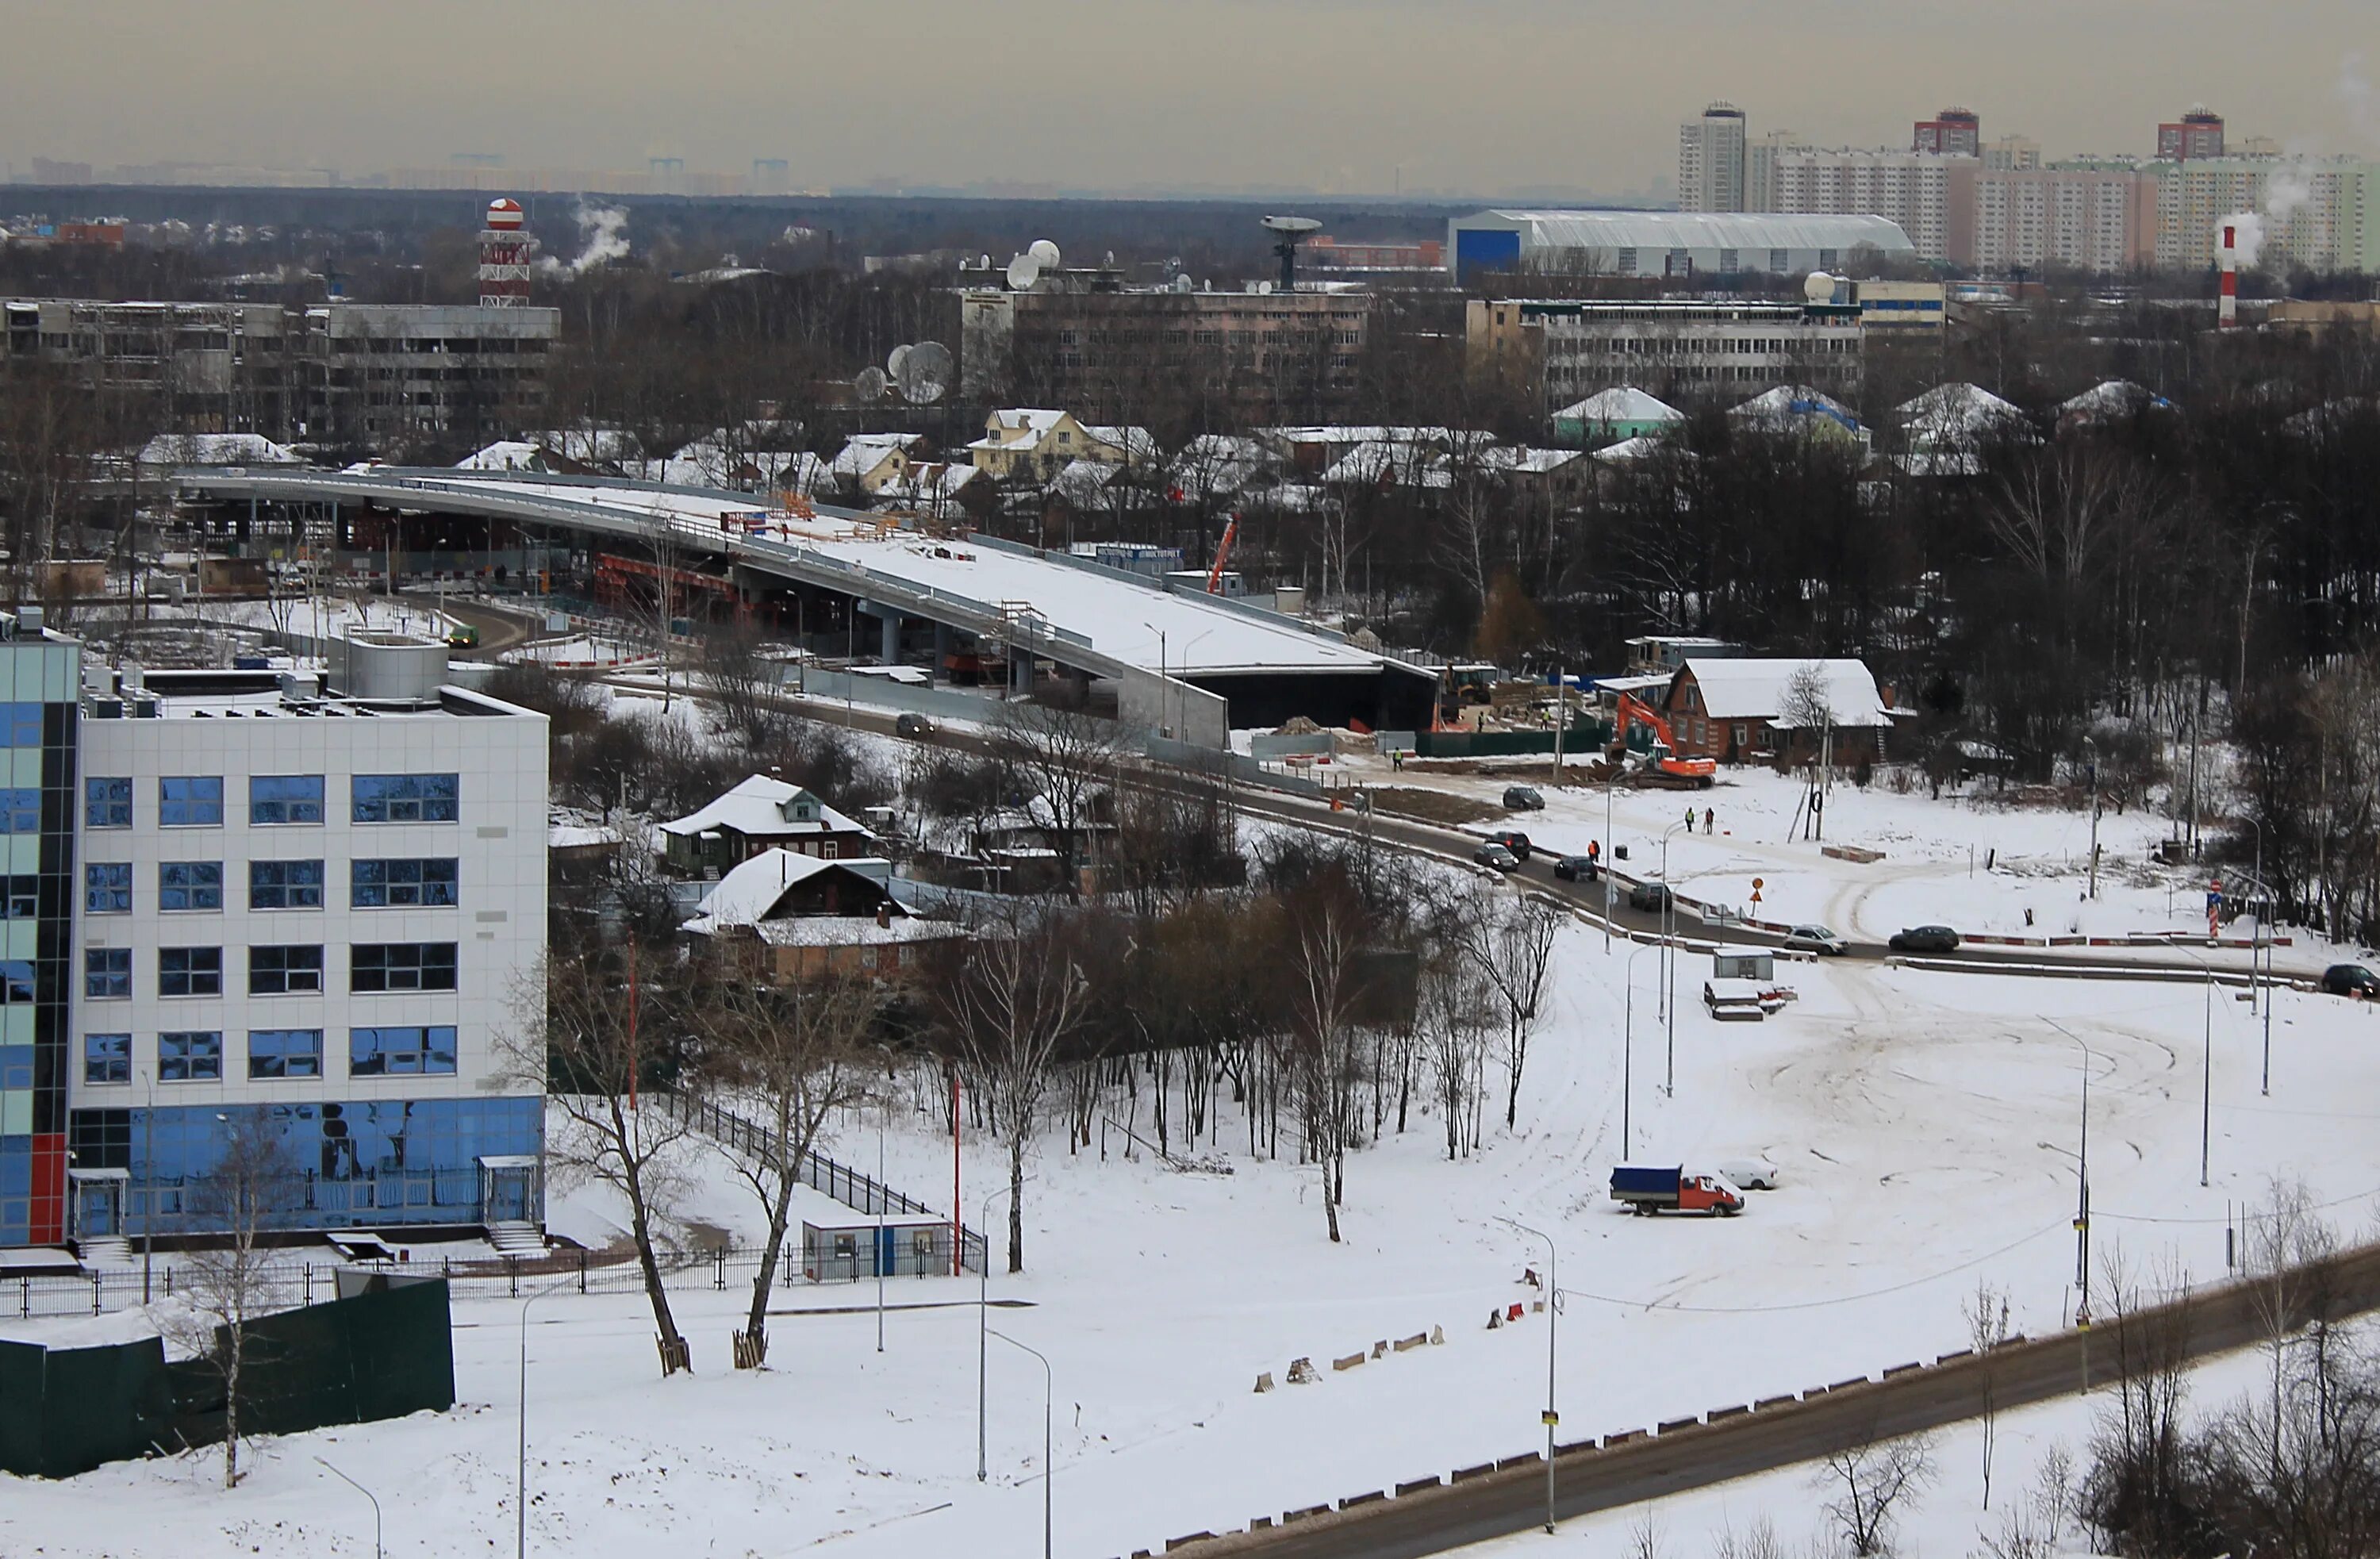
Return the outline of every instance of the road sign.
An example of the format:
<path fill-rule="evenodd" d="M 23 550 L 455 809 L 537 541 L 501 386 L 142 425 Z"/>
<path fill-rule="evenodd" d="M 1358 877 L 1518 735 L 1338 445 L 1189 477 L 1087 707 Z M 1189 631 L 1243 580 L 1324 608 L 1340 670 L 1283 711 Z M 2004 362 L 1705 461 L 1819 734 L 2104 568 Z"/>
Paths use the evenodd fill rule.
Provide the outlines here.
<path fill-rule="evenodd" d="M 1551 1428 L 1559 1425 L 1559 1413 L 1553 1410 L 1546 1410 L 1541 1413 L 1541 1422 L 1546 1427 Z"/>

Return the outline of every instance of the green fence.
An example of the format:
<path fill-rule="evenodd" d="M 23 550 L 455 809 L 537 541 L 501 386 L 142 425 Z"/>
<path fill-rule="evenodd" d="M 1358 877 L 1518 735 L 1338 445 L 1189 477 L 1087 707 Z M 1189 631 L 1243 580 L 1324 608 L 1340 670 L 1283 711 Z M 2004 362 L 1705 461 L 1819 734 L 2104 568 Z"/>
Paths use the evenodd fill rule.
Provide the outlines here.
<path fill-rule="evenodd" d="M 430 1279 L 260 1318 L 245 1324 L 239 1394 L 242 1433 L 284 1433 L 449 1408 L 455 1399 L 446 1283 Z M 168 1363 L 156 1336 L 115 1346 L 63 1349 L 0 1341 L 0 1470 L 23 1475 L 70 1477 L 114 1460 L 173 1451 L 222 1439 L 227 1398 L 221 1359 L 228 1356 L 229 1329 L 217 1328 L 213 1357 Z"/>
<path fill-rule="evenodd" d="M 1417 732 L 1415 737 L 1415 755 L 1426 758 L 1476 758 L 1552 754 L 1555 749 L 1555 733 L 1549 729 L 1542 732 Z M 1585 754 L 1603 751 L 1611 739 L 1611 722 L 1599 720 L 1579 722 L 1561 736 L 1564 754 Z"/>

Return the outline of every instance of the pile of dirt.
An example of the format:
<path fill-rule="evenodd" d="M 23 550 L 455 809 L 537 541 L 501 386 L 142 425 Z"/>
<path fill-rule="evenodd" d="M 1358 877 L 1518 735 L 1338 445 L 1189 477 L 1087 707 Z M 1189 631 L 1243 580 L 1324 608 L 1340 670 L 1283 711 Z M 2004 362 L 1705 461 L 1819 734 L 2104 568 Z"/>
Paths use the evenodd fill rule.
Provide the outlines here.
<path fill-rule="evenodd" d="M 1435 790 L 1408 786 L 1374 786 L 1369 793 L 1377 810 L 1445 826 L 1458 826 L 1501 816 L 1501 810 L 1465 797 Z"/>

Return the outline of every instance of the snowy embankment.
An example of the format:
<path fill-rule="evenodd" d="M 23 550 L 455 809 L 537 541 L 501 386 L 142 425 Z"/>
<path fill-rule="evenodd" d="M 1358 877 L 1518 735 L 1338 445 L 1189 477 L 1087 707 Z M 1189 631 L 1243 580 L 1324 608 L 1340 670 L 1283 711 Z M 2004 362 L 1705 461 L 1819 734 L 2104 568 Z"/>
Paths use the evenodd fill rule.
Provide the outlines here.
<path fill-rule="evenodd" d="M 1961 1303 L 1981 1277 L 2010 1292 L 2018 1329 L 2041 1333 L 2070 1311 L 2081 1068 L 2090 1065 L 2095 1254 L 2139 1273 L 2169 1260 L 2204 1283 L 2223 1273 L 2227 1212 L 2261 1200 L 2272 1176 L 2303 1177 L 2340 1230 L 2360 1235 L 2380 1200 L 2380 1012 L 2303 993 L 2277 998 L 2272 1096 L 2258 1094 L 2262 1025 L 2234 1000 L 2213 1005 L 2210 1183 L 2198 1186 L 2203 991 L 1825 965 L 1791 967 L 1803 998 L 1764 1025 L 1712 1023 L 1696 999 L 1702 965 L 1681 959 L 1674 1099 L 1662 1097 L 1667 1029 L 1654 1018 L 1658 956 L 1573 931 L 1560 944 L 1561 980 L 1509 1134 L 1492 1123 L 1478 1156 L 1449 1164 L 1439 1123 L 1424 1114 L 1349 1162 L 1345 1245 L 1329 1244 L 1310 1168 L 1250 1155 L 1245 1120 L 1226 1105 L 1199 1152 L 1232 1173 L 1181 1172 L 1123 1151 L 1118 1130 L 1072 1154 L 1052 1132 L 1031 1153 L 1023 1276 L 994 1276 L 992 1325 L 1050 1356 L 1054 1374 L 1058 1550 L 1109 1555 L 1529 1449 L 1541 1441 L 1544 1316 L 1488 1332 L 1489 1308 L 1535 1297 L 1518 1279 L 1543 1249 L 1500 1218 L 1545 1229 L 1560 1246 L 1563 1436 L 1603 1435 L 1962 1347 Z M 870 1284 L 787 1290 L 765 1374 L 729 1371 L 725 1343 L 748 1297 L 736 1287 L 678 1297 L 698 1374 L 662 1382 L 640 1301 L 559 1293 L 537 1304 L 528 1330 L 533 1547 L 591 1554 L 779 1552 L 832 1537 L 843 1554 L 1038 1552 L 1041 1371 L 1024 1353 L 990 1341 L 988 1482 L 976 1482 L 976 1282 L 896 1278 L 880 1355 Z M 519 1307 L 475 1300 L 457 1306 L 458 1408 L 450 1415 L 298 1437 L 267 1445 L 251 1485 L 226 1496 L 197 1461 L 114 1467 L 63 1484 L 9 1483 L 0 1500 L 0 1552 L 228 1556 L 269 1541 L 328 1554 L 368 1551 L 361 1502 L 311 1462 L 320 1453 L 382 1492 L 394 1553 L 500 1548 L 510 1527 Z M 1622 980 L 1635 979 L 1633 1158 L 1694 1162 L 1765 1151 L 1790 1178 L 1733 1222 L 1625 1217 L 1601 1190 L 1620 1151 Z M 930 1110 L 891 1120 L 882 1141 L 891 1184 L 943 1205 L 953 1177 L 950 1138 Z M 713 1168 L 684 1215 L 749 1234 L 753 1213 Z M 968 1223 L 1005 1175 L 997 1146 L 969 1139 L 960 1151 Z M 830 1151 L 872 1172 L 877 1119 L 840 1122 Z M 1333 1372 L 1330 1360 L 1437 1327 L 1447 1341 Z M 1319 1384 L 1285 1384 L 1295 1358 L 1319 1366 Z M 565 1222 L 601 1212 L 565 1198 Z"/>

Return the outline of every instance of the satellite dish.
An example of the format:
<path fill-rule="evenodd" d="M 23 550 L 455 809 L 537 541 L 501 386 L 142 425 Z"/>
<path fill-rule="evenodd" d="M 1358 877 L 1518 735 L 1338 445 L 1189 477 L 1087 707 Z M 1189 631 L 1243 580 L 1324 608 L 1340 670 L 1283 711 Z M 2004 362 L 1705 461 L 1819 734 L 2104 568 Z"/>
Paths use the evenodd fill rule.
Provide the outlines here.
<path fill-rule="evenodd" d="M 1045 238 L 1033 241 L 1026 251 L 1038 264 L 1040 268 L 1046 270 L 1059 268 L 1062 258 L 1060 249 L 1052 242 Z"/>
<path fill-rule="evenodd" d="M 896 383 L 900 378 L 905 361 L 911 349 L 906 344 L 895 347 L 888 356 L 884 372 Z"/>
<path fill-rule="evenodd" d="M 930 404 L 940 400 L 947 391 L 953 366 L 952 355 L 942 345 L 929 341 L 905 349 L 897 378 L 903 399 L 912 405 Z"/>
<path fill-rule="evenodd" d="M 1318 219 L 1281 215 L 1267 215 L 1261 218 L 1261 225 L 1274 232 L 1288 235 L 1305 235 L 1318 231 L 1323 224 Z"/>
<path fill-rule="evenodd" d="M 1184 274 L 1174 278 L 1173 290 L 1180 294 L 1187 294 L 1194 290 L 1193 279 Z"/>
<path fill-rule="evenodd" d="M 1006 281 L 1012 290 L 1027 291 L 1033 288 L 1039 277 L 1041 265 L 1037 257 L 1030 252 L 1014 256 L 1006 268 Z"/>
<path fill-rule="evenodd" d="M 1816 271 L 1810 274 L 1805 279 L 1803 289 L 1805 299 L 1812 303 L 1822 304 L 1831 302 L 1836 286 L 1836 278 L 1823 271 Z"/>
<path fill-rule="evenodd" d="M 874 401 L 883 398 L 888 387 L 888 378 L 882 370 L 871 366 L 861 371 L 856 377 L 854 383 L 856 392 L 862 400 Z"/>

